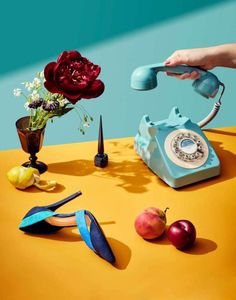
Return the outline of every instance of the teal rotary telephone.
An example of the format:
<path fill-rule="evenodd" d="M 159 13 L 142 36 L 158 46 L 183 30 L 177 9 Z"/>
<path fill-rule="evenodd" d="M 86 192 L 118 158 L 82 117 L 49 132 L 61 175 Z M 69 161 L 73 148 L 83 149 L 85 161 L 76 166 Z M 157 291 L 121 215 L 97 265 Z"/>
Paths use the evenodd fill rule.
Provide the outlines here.
<path fill-rule="evenodd" d="M 219 100 L 215 103 L 211 112 L 202 120 L 196 124 L 192 122 L 189 118 L 181 115 L 177 106 L 172 109 L 168 118 L 164 120 L 156 122 L 152 122 L 148 116 L 144 115 L 140 123 L 138 132 L 135 138 L 135 148 L 137 152 L 150 169 L 171 187 L 177 188 L 219 175 L 220 173 L 220 162 L 212 146 L 202 131 L 201 128 L 207 124 L 215 117 L 219 110 L 221 105 L 221 98 L 225 88 L 223 83 L 212 73 L 197 67 L 192 67 L 185 65 L 181 65 L 173 67 L 165 65 L 162 63 L 144 66 L 138 68 L 132 73 L 131 80 L 131 88 L 143 91 L 154 89 L 157 85 L 157 73 L 161 71 L 174 73 L 178 74 L 189 73 L 196 71 L 200 74 L 200 78 L 193 82 L 193 87 L 196 92 L 207 98 L 214 98 L 218 92 L 220 86 L 223 87 Z"/>

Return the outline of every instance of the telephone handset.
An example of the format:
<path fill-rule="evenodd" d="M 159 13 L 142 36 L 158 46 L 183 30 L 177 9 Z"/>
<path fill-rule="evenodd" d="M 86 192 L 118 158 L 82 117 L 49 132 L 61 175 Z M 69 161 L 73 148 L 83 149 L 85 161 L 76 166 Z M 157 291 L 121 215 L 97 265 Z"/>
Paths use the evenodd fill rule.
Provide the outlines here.
<path fill-rule="evenodd" d="M 218 101 L 214 104 L 212 109 L 210 113 L 202 120 L 198 124 L 201 128 L 208 124 L 211 120 L 215 117 L 219 110 L 221 105 L 221 98 L 224 92 L 225 88 L 224 84 L 218 80 L 218 78 L 212 73 L 208 71 L 202 69 L 198 67 L 194 67 L 185 65 L 171 66 L 165 66 L 164 63 L 158 63 L 139 67 L 133 71 L 131 78 L 131 87 L 136 90 L 145 91 L 153 89 L 157 86 L 157 74 L 161 71 L 166 72 L 170 72 L 178 74 L 189 73 L 196 71 L 200 74 L 200 78 L 193 81 L 192 85 L 195 91 L 201 95 L 206 98 L 214 98 L 218 92 L 221 85 L 223 89 L 221 95 Z"/>
<path fill-rule="evenodd" d="M 194 90 L 206 98 L 214 98 L 218 92 L 220 85 L 223 89 L 220 98 L 214 105 L 212 111 L 201 121 L 197 123 L 193 123 L 190 119 L 181 115 L 177 107 L 173 108 L 168 118 L 164 120 L 153 123 L 147 115 L 143 116 L 140 123 L 138 132 L 135 138 L 135 148 L 137 152 L 152 171 L 172 187 L 177 188 L 202 180 L 219 175 L 220 171 L 220 162 L 212 146 L 200 128 L 206 125 L 215 117 L 221 106 L 221 100 L 224 90 L 224 84 L 212 73 L 197 67 L 193 67 L 185 65 L 181 65 L 173 67 L 165 65 L 162 63 L 144 66 L 138 68 L 132 73 L 131 80 L 131 88 L 143 91 L 152 89 L 157 86 L 157 75 L 159 71 L 170 72 L 178 74 L 189 73 L 196 71 L 200 74 L 200 78 L 193 82 Z"/>

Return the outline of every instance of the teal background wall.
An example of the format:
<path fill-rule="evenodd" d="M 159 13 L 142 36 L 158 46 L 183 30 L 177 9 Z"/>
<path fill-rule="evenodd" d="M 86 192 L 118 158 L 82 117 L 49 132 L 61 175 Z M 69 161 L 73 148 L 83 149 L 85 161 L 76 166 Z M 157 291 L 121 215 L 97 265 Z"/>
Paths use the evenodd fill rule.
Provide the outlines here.
<path fill-rule="evenodd" d="M 0 21 L 1 30 L 0 85 L 1 112 L 0 125 L 3 130 L 3 136 L 0 141 L 0 149 L 7 149 L 20 147 L 14 124 L 17 118 L 25 115 L 24 100 L 13 96 L 12 92 L 14 88 L 19 87 L 22 81 L 31 80 L 36 72 L 42 70 L 47 63 L 56 59 L 59 53 L 65 50 L 76 49 L 95 63 L 101 65 L 102 69 L 101 78 L 106 86 L 106 90 L 100 98 L 88 101 L 82 99 L 81 104 L 87 109 L 94 118 L 94 123 L 87 131 L 85 136 L 81 136 L 77 129 L 79 122 L 77 115 L 73 111 L 59 119 L 55 119 L 53 124 L 48 122 L 44 144 L 58 144 L 97 139 L 98 121 L 99 115 L 103 114 L 105 138 L 111 138 L 135 135 L 138 127 L 139 121 L 143 114 L 149 114 L 153 120 L 165 119 L 173 105 L 178 105 L 182 113 L 191 117 L 193 121 L 197 121 L 204 117 L 212 107 L 212 100 L 207 100 L 193 92 L 190 81 L 180 81 L 161 74 L 158 89 L 147 92 L 139 92 L 131 90 L 129 86 L 130 76 L 134 68 L 138 66 L 162 61 L 177 49 L 208 46 L 225 43 L 236 42 L 235 34 L 236 22 L 236 1 L 206 0 L 197 1 L 191 0 L 159 1 L 124 0 L 116 1 L 105 0 L 87 1 L 50 1 L 41 0 L 40 2 L 24 1 L 16 3 L 8 2 L 2 8 L 2 15 Z M 236 70 L 218 68 L 213 71 L 226 85 L 226 90 L 221 111 L 209 127 L 221 127 L 235 125 L 236 102 Z"/>

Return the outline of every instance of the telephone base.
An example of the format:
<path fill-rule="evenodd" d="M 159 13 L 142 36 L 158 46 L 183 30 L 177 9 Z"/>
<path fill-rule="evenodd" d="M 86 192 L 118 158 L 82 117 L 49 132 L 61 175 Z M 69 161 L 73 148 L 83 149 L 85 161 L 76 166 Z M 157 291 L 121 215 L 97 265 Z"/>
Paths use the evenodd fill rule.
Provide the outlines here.
<path fill-rule="evenodd" d="M 198 125 L 192 122 L 189 118 L 181 116 L 177 107 L 174 107 L 167 119 L 157 122 L 151 122 L 149 117 L 146 114 L 141 120 L 139 130 L 135 138 L 134 146 L 136 151 L 151 170 L 170 186 L 174 188 L 178 188 L 220 175 L 220 162 L 212 146 Z"/>
<path fill-rule="evenodd" d="M 180 188 L 189 185 L 205 180 L 215 177 L 220 175 L 220 166 L 212 168 L 211 168 L 204 171 L 195 173 L 196 174 L 187 175 L 182 177 L 176 178 L 164 178 L 166 177 L 161 178 L 159 174 L 155 174 L 157 175 L 172 188 Z"/>

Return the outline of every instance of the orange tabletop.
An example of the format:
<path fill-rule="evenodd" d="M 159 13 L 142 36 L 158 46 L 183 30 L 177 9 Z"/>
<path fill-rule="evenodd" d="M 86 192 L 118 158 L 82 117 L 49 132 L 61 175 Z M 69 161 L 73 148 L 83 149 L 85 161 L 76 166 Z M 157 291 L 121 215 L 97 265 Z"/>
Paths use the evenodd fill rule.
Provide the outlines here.
<path fill-rule="evenodd" d="M 43 147 L 38 155 L 40 160 L 48 164 L 48 172 L 42 175 L 42 179 L 55 179 L 59 183 L 55 191 L 46 193 L 33 187 L 23 191 L 15 189 L 6 179 L 6 173 L 10 168 L 27 160 L 27 154 L 20 149 L 0 152 L 0 160 L 1 172 L 0 176 L 1 250 L 0 299 L 69 299 L 106 299 L 143 300 L 170 299 L 215 299 L 236 299 L 236 244 L 235 240 L 236 212 L 236 127 L 205 131 L 220 159 L 222 165 L 221 176 L 183 188 L 175 190 L 166 185 L 145 166 L 133 149 L 133 137 L 105 141 L 105 149 L 109 156 L 109 166 L 104 169 L 94 168 L 93 159 L 97 149 L 97 142 L 91 142 Z M 80 209 L 90 210 L 96 217 L 104 231 L 117 259 L 114 266 L 95 255 L 81 239 L 76 228 L 63 229 L 56 234 L 35 236 L 26 234 L 17 229 L 21 219 L 32 206 L 50 204 L 79 190 L 84 194 L 58 210 L 62 212 L 73 212 Z M 192 249 L 184 252 L 176 249 L 168 242 L 166 236 L 149 242 L 137 235 L 134 228 L 135 217 L 144 209 L 151 206 L 164 209 L 168 206 L 167 225 L 179 219 L 188 219 L 195 225 L 197 232 L 196 244 Z"/>

